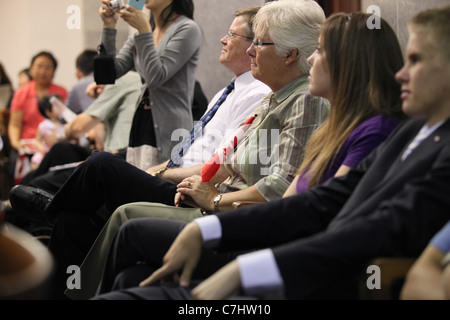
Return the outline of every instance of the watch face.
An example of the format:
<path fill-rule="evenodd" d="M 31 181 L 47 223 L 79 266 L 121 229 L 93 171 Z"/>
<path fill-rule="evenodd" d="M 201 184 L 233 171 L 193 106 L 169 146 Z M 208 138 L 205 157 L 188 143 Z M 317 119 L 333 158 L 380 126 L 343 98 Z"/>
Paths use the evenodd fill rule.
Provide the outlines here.
<path fill-rule="evenodd" d="M 214 199 L 214 201 L 219 201 L 221 197 L 220 193 L 219 195 L 217 195 Z"/>

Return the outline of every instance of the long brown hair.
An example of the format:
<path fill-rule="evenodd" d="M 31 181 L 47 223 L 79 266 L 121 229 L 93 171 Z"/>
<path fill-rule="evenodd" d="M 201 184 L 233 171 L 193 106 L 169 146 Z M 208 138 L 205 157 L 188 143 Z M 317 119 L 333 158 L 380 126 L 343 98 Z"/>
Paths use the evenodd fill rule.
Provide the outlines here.
<path fill-rule="evenodd" d="M 402 118 L 403 114 L 401 110 L 400 86 L 395 80 L 395 74 L 403 65 L 403 59 L 401 49 L 394 31 L 386 21 L 381 18 L 381 29 L 369 29 L 366 23 L 370 15 L 363 13 L 355 13 L 350 16 L 340 13 L 330 16 L 321 28 L 321 45 L 325 53 L 330 72 L 331 93 L 329 118 L 314 133 L 307 144 L 303 161 L 298 173 L 308 170 L 306 176 L 309 180 L 309 187 L 319 184 L 347 138 L 358 125 L 369 117 L 379 114 L 388 117 Z"/>
<path fill-rule="evenodd" d="M 175 0 L 170 4 L 161 12 L 161 16 L 163 19 L 163 27 L 169 23 L 171 18 L 174 13 L 179 15 L 183 15 L 190 19 L 194 20 L 194 5 L 192 0 Z M 154 17 L 152 12 L 150 18 L 150 24 L 153 31 L 155 27 Z"/>

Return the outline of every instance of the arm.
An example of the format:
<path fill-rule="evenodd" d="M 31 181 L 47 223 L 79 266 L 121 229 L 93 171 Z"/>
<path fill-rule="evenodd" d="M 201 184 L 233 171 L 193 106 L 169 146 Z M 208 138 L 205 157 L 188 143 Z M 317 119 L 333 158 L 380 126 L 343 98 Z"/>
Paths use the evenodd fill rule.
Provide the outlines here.
<path fill-rule="evenodd" d="M 447 223 L 433 238 L 427 247 L 408 272 L 401 294 L 401 299 L 434 299 L 445 299 L 445 266 L 448 262 L 447 257 L 450 251 L 450 222 Z"/>
<path fill-rule="evenodd" d="M 442 251 L 433 246 L 428 246 L 423 253 L 410 269 L 407 275 L 401 294 L 401 299 L 406 300 L 441 300 L 445 299 L 445 296 L 443 288 L 442 269 L 441 262 L 444 255 Z"/>
<path fill-rule="evenodd" d="M 46 152 L 43 144 L 42 143 L 43 137 L 42 139 L 42 134 L 41 130 L 38 129 L 35 138 L 35 146 L 38 151 L 43 154 L 47 153 Z"/>
<path fill-rule="evenodd" d="M 10 141 L 12 147 L 18 151 L 22 150 L 23 147 L 21 143 L 20 144 L 20 139 L 22 127 L 23 117 L 23 111 L 14 111 L 16 112 L 11 112 L 11 114 L 8 127 L 8 134 Z"/>
<path fill-rule="evenodd" d="M 203 164 L 198 164 L 200 165 L 195 165 L 190 167 L 182 168 L 171 168 L 163 172 L 160 176 L 163 180 L 170 182 L 174 184 L 180 184 L 183 180 L 192 176 L 200 175 Z M 213 184 L 217 183 L 222 182 L 229 176 L 226 170 L 221 168 L 212 179 L 210 182 Z"/>
<path fill-rule="evenodd" d="M 66 127 L 65 131 L 67 139 L 78 139 L 84 136 L 87 132 L 93 128 L 98 124 L 101 123 L 100 119 L 85 113 L 81 113 L 70 123 Z"/>
<path fill-rule="evenodd" d="M 212 182 L 202 182 L 200 176 L 193 176 L 183 180 L 178 186 L 177 192 L 183 195 L 188 196 L 194 200 L 196 205 L 210 212 L 215 212 L 214 199 L 219 193 Z M 248 201 L 255 202 L 266 202 L 254 185 L 238 191 L 223 193 L 219 205 L 219 211 L 233 210 L 233 202 L 240 201 L 244 202 Z"/>
<path fill-rule="evenodd" d="M 88 135 L 88 139 L 92 141 L 95 141 L 95 145 L 98 150 L 103 151 L 104 149 L 104 144 L 106 132 L 105 129 L 105 125 L 101 122 L 94 127 L 94 128 L 89 131 Z M 112 150 L 113 154 L 114 153 L 118 150 Z"/>
<path fill-rule="evenodd" d="M 139 58 L 141 70 L 146 70 L 141 75 L 149 89 L 160 86 L 170 79 L 187 63 L 202 44 L 202 38 L 200 29 L 190 21 L 179 26 L 171 38 L 160 54 L 156 51 L 152 33 L 145 33 L 139 34 L 134 37 L 135 47 L 136 52 Z M 122 54 L 129 55 L 130 48 L 126 48 L 120 51 L 117 57 L 119 60 L 122 56 Z"/>
<path fill-rule="evenodd" d="M 279 134 L 277 144 L 273 143 L 274 137 L 270 137 L 271 143 L 274 147 L 270 152 L 270 165 L 267 169 L 268 175 L 255 182 L 256 188 L 267 201 L 281 198 L 289 187 L 295 177 L 297 171 L 301 164 L 305 147 L 309 138 L 322 122 L 326 114 L 319 113 L 324 107 L 324 101 L 307 95 L 302 94 L 297 96 L 284 107 L 284 111 L 280 116 L 273 119 L 280 122 L 276 126 L 271 125 L 266 129 L 273 134 L 273 129 L 278 129 Z M 257 148 L 259 154 L 264 153 L 263 146 L 259 145 Z"/>
<path fill-rule="evenodd" d="M 103 22 L 103 30 L 101 42 L 104 46 L 106 54 L 115 56 L 116 52 L 116 35 L 117 33 L 116 26 L 119 16 L 117 12 L 110 9 L 109 6 L 110 0 L 102 0 L 102 5 L 99 10 L 99 14 Z M 134 67 L 134 55 L 133 50 L 134 44 L 134 40 L 131 36 L 125 43 L 121 50 L 122 53 L 119 60 L 117 55 L 115 61 L 116 77 L 119 78 L 132 68 Z"/>
<path fill-rule="evenodd" d="M 298 194 L 297 193 L 297 184 L 299 177 L 299 175 L 297 174 L 294 179 L 291 183 L 286 191 L 283 196 L 283 198 L 284 198 Z"/>
<path fill-rule="evenodd" d="M 288 188 L 283 196 L 283 198 L 295 195 L 297 194 L 297 185 L 299 177 L 298 173 Z M 343 176 L 349 172 L 351 168 L 351 167 L 345 165 L 341 165 L 340 167 L 334 176 L 335 177 L 339 177 Z"/>
<path fill-rule="evenodd" d="M 442 279 L 443 277 L 443 285 L 444 289 L 445 297 L 447 300 L 450 299 L 450 263 L 448 263 L 444 268 L 443 274 Z"/>

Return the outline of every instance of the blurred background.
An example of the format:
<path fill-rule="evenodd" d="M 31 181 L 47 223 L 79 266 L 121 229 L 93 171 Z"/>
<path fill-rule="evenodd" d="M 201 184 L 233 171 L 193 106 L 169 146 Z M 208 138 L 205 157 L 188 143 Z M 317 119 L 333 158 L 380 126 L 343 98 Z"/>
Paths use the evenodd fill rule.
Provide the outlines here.
<path fill-rule="evenodd" d="M 0 61 L 4 66 L 9 76 L 17 89 L 18 72 L 29 65 L 31 57 L 36 53 L 42 50 L 51 51 L 58 59 L 59 65 L 54 82 L 70 89 L 76 81 L 75 72 L 75 57 L 85 49 L 95 49 L 99 44 L 102 26 L 98 13 L 100 5 L 100 0 L 28 0 L 14 1 L 0 0 Z M 218 62 L 221 46 L 219 40 L 227 32 L 235 10 L 246 6 L 265 3 L 265 0 L 194 0 L 195 8 L 195 19 L 200 25 L 204 33 L 204 42 L 197 77 L 208 99 L 228 82 L 231 76 Z M 366 11 L 369 6 L 375 5 L 379 6 L 382 17 L 388 20 L 396 31 L 403 47 L 406 43 L 407 37 L 406 24 L 414 14 L 426 8 L 437 7 L 449 4 L 450 0 L 319 0 L 327 15 L 340 11 L 349 12 L 361 10 Z M 124 21 L 118 21 L 119 35 L 117 44 L 118 48 L 134 30 L 130 30 Z"/>

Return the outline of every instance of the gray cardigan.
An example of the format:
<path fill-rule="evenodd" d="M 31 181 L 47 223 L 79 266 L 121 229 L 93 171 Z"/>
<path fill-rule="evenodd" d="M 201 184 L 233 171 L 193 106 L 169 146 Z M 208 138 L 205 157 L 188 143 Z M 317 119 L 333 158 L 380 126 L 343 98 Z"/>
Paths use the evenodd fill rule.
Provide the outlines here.
<path fill-rule="evenodd" d="M 180 16 L 167 30 L 159 45 L 155 48 L 152 33 L 136 34 L 128 39 L 116 55 L 115 63 L 117 79 L 134 67 L 144 81 L 141 92 L 141 97 L 148 86 L 150 93 L 150 103 L 155 130 L 159 163 L 163 162 L 170 158 L 171 149 L 180 141 L 172 141 L 171 137 L 174 130 L 179 129 L 189 130 L 193 127 L 192 108 L 195 80 L 195 74 L 202 42 L 202 33 L 196 22 L 184 16 Z M 102 38 L 102 42 L 107 54 L 115 55 L 117 29 L 104 28 Z"/>

